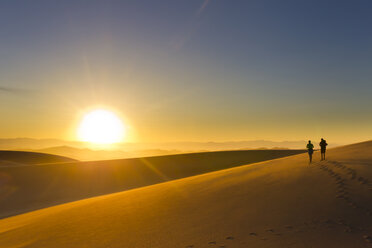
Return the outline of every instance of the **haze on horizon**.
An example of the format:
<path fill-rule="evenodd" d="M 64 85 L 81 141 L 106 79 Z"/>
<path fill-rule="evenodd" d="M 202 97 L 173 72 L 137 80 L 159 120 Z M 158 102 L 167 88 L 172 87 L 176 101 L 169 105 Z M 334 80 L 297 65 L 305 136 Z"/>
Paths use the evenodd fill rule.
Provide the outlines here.
<path fill-rule="evenodd" d="M 174 1 L 169 0 L 157 1 L 71 1 L 13 1 L 7 0 L 0 3 L 0 110 L 1 118 L 0 138 L 32 137 L 76 140 L 76 130 L 83 113 L 95 107 L 105 107 L 119 113 L 128 130 L 126 141 L 135 142 L 269 140 L 275 141 L 317 139 L 323 136 L 333 143 L 347 143 L 371 139 L 372 117 L 370 113 L 372 86 L 371 14 L 372 1 L 276 1 L 272 0 L 234 1 L 202 0 Z"/>

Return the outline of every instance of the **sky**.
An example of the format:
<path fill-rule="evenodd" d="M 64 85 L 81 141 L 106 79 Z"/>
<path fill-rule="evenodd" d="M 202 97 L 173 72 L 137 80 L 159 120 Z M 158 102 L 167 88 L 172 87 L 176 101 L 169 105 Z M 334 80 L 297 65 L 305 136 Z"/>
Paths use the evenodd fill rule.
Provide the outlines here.
<path fill-rule="evenodd" d="M 259 0 L 120 0 L 63 0 L 1 0 L 0 8 L 0 138 L 30 137 L 75 140 L 77 126 L 84 112 L 95 107 L 105 107 L 119 114 L 128 127 L 127 142 L 222 141 L 253 140 L 301 140 L 326 138 L 331 142 L 348 143 L 372 139 L 372 117 L 370 113 L 372 86 L 372 30 L 372 2 L 368 0 L 343 1 Z"/>

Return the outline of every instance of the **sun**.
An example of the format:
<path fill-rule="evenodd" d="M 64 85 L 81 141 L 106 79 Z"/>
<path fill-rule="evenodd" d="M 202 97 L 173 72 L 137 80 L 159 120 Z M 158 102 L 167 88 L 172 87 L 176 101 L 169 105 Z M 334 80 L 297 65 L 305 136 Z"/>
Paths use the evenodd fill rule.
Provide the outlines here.
<path fill-rule="evenodd" d="M 91 111 L 84 115 L 78 129 L 78 136 L 79 140 L 86 142 L 90 142 L 96 144 L 111 144 L 121 142 L 123 141 L 125 134 L 125 127 L 123 123 L 119 117 L 113 112 L 108 110 L 102 109 L 97 109 L 92 111 Z"/>

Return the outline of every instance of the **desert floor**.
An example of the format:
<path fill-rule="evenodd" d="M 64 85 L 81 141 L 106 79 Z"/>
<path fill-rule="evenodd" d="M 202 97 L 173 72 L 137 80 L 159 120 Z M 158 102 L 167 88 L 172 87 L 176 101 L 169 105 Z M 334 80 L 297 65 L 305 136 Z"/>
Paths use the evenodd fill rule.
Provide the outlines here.
<path fill-rule="evenodd" d="M 58 205 L 18 215 L 0 220 L 0 247 L 18 248 L 23 247 L 92 247 L 165 248 L 230 247 L 372 247 L 372 141 L 328 150 L 327 161 L 319 162 L 320 154 L 314 153 L 314 163 L 309 164 L 306 153 L 217 171 L 124 191 Z"/>

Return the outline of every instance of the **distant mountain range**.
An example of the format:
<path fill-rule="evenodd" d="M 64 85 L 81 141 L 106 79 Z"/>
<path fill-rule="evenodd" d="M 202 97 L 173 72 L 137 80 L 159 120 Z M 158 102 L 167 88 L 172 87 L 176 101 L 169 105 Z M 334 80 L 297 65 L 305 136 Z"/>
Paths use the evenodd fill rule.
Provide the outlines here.
<path fill-rule="evenodd" d="M 0 149 L 13 150 L 19 150 L 26 149 L 24 150 L 35 149 L 41 149 L 58 146 L 67 146 L 80 147 L 84 147 L 84 143 L 81 142 L 67 141 L 56 139 L 44 139 L 22 138 L 13 138 L 11 139 L 0 139 Z"/>
<path fill-rule="evenodd" d="M 72 158 L 80 160 L 97 160 L 114 159 L 136 157 L 153 156 L 174 154 L 183 153 L 208 151 L 231 150 L 269 149 L 304 149 L 307 141 L 281 141 L 281 142 L 261 140 L 250 141 L 222 142 L 181 142 L 147 143 L 123 143 L 113 146 L 110 150 L 106 149 L 98 149 L 93 147 L 87 143 L 75 141 L 68 141 L 53 139 L 13 138 L 15 139 L 0 139 L 0 150 L 19 150 L 43 152 Z M 337 144 L 330 144 L 330 147 L 337 146 Z"/>

